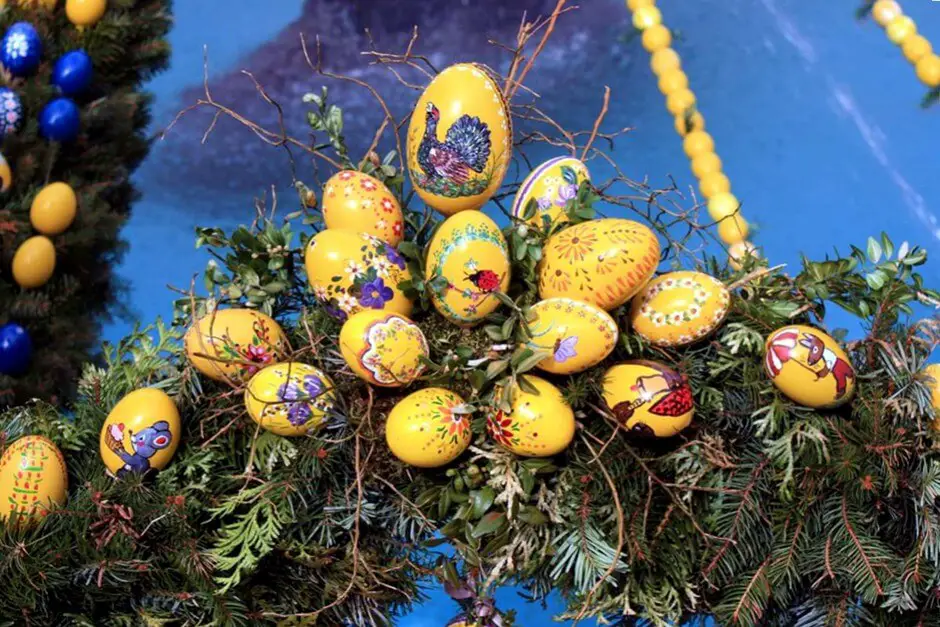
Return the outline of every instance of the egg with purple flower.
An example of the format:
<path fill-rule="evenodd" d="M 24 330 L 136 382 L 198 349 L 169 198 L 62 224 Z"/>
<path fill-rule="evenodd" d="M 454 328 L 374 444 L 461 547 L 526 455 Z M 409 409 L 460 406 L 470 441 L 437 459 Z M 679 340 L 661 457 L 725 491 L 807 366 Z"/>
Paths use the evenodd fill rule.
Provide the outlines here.
<path fill-rule="evenodd" d="M 327 375 L 315 367 L 300 362 L 284 362 L 265 367 L 256 373 L 249 382 L 244 397 L 246 409 L 253 420 L 266 430 L 281 436 L 302 436 L 314 432 L 327 422 L 335 410 L 337 398 L 333 383 Z"/>
<path fill-rule="evenodd" d="M 8 87 L 0 87 L 0 137 L 14 133 L 19 130 L 23 119 L 23 109 L 21 101 L 17 93 Z"/>
<path fill-rule="evenodd" d="M 536 167 L 525 179 L 516 194 L 512 208 L 512 214 L 515 218 L 524 219 L 533 225 L 547 230 L 554 226 L 569 222 L 566 206 L 577 197 L 579 188 L 586 181 L 590 181 L 590 175 L 584 163 L 574 157 L 564 156 L 551 159 Z M 533 201 L 535 213 L 529 216 L 527 209 Z"/>
<path fill-rule="evenodd" d="M 615 321 L 608 313 L 588 303 L 564 297 L 541 300 L 530 308 L 526 324 L 531 338 L 528 344 L 530 349 L 549 355 L 536 365 L 539 369 L 555 374 L 571 374 L 581 372 L 600 363 L 614 350 L 619 336 L 619 330 Z"/>

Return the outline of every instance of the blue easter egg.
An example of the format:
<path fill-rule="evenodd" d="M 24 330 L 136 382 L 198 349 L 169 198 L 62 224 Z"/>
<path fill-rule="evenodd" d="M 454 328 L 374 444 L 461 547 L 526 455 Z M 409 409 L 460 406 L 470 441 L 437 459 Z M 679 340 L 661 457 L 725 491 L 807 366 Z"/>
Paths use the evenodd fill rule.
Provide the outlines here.
<path fill-rule="evenodd" d="M 56 62 L 53 68 L 51 80 L 53 84 L 59 88 L 63 95 L 68 96 L 78 94 L 85 90 L 91 82 L 93 69 L 91 57 L 83 50 L 75 50 L 62 55 Z"/>
<path fill-rule="evenodd" d="M 42 53 L 42 41 L 36 29 L 27 22 L 17 22 L 7 30 L 0 44 L 0 62 L 15 76 L 23 77 L 30 74 L 37 68 L 40 62 Z"/>
<path fill-rule="evenodd" d="M 16 132 L 20 128 L 23 118 L 23 108 L 19 96 L 11 89 L 7 87 L 0 87 L 0 137 Z"/>
<path fill-rule="evenodd" d="M 0 327 L 0 374 L 11 376 L 16 376 L 24 373 L 28 368 L 32 355 L 32 342 L 28 333 L 21 325 L 14 323 L 8 323 Z"/>
<path fill-rule="evenodd" d="M 80 114 L 78 106 L 69 98 L 58 98 L 48 103 L 43 109 L 39 119 L 40 131 L 43 136 L 51 141 L 66 142 L 74 140 L 78 135 L 80 128 Z"/>

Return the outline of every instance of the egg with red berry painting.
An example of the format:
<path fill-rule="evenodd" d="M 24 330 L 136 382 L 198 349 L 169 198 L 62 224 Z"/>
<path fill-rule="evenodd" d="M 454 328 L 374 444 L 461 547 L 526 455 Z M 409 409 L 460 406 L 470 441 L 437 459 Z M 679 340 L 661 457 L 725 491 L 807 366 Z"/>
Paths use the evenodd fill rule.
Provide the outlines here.
<path fill-rule="evenodd" d="M 446 219 L 435 233 L 428 248 L 426 276 L 433 304 L 440 314 L 455 324 L 465 327 L 476 325 L 497 308 L 500 301 L 494 293 L 507 291 L 510 280 L 510 266 L 508 246 L 506 240 L 496 223 L 482 212 L 470 211 L 456 214 Z"/>
<path fill-rule="evenodd" d="M 344 360 L 359 377 L 372 384 L 387 387 L 399 387 L 411 384 L 425 369 L 424 361 L 429 355 L 427 341 L 421 329 L 409 319 L 399 314 L 375 310 L 363 310 L 350 317 L 343 325 L 339 335 L 339 344 Z"/>
<path fill-rule="evenodd" d="M 608 410 L 629 434 L 642 438 L 667 438 L 677 435 L 691 423 L 694 413 L 694 402 L 691 388 L 681 374 L 662 364 L 652 361 L 637 360 L 620 363 L 608 369 L 602 381 L 602 395 Z"/>
<path fill-rule="evenodd" d="M 332 380 L 320 370 L 310 365 L 297 362 L 283 362 L 268 366 L 254 375 L 247 385 L 244 395 L 245 406 L 250 417 L 264 429 L 281 436 L 302 436 L 315 432 L 327 422 L 336 411 L 337 395 Z"/>
<path fill-rule="evenodd" d="M 433 468 L 449 464 L 466 450 L 472 438 L 468 408 L 463 398 L 454 392 L 441 388 L 432 387 L 417 391 L 400 400 L 389 413 L 386 425 L 386 441 L 392 453 L 404 463 L 421 468 Z"/>
<path fill-rule="evenodd" d="M 630 316 L 632 327 L 635 332 L 652 344 L 665 347 L 686 345 L 708 336 L 721 324 L 729 310 L 730 292 L 723 283 L 704 273 L 692 271 L 677 271 L 662 275 L 649 282 L 633 299 Z"/>
<path fill-rule="evenodd" d="M 584 302 L 559 297 L 540 301 L 531 307 L 527 324 L 530 336 L 529 346 L 532 350 L 545 352 L 550 355 L 537 364 L 538 368 L 554 374 L 571 374 L 583 371 L 600 363 L 613 351 L 619 336 L 619 330 L 616 323 L 608 313 Z"/>
<path fill-rule="evenodd" d="M 510 390 L 506 384 L 497 389 L 493 405 L 487 417 L 487 430 L 490 437 L 497 443 L 517 455 L 531 457 L 545 457 L 555 455 L 565 450 L 573 439 L 576 425 L 573 411 L 558 388 L 547 381 L 533 375 L 522 375 L 526 382 L 538 393 L 532 393 L 517 384 Z M 502 401 L 505 394 L 509 394 L 507 410 Z"/>
<path fill-rule="evenodd" d="M 258 369 L 280 360 L 288 349 L 287 338 L 279 324 L 271 317 L 259 311 L 241 308 L 217 309 L 205 315 L 192 325 L 184 337 L 184 346 L 189 360 L 200 373 L 216 381 L 242 382 L 251 377 Z"/>
<path fill-rule="evenodd" d="M 367 174 L 353 170 L 343 170 L 332 176 L 324 185 L 322 197 L 322 213 L 327 229 L 345 229 L 370 234 L 396 247 L 402 241 L 404 230 L 403 214 L 399 202 L 383 182 Z"/>
<path fill-rule="evenodd" d="M 526 219 L 530 203 L 534 203 L 534 214 L 528 218 L 528 222 L 540 228 L 544 228 L 566 223 L 569 219 L 566 210 L 567 204 L 577 198 L 579 187 L 586 181 L 590 181 L 590 176 L 586 166 L 578 159 L 568 156 L 550 159 L 532 170 L 521 185 L 515 197 L 511 211 L 513 216 L 520 219 Z"/>
<path fill-rule="evenodd" d="M 52 509 L 62 506 L 66 502 L 68 477 L 64 458 L 61 452 L 53 442 L 44 437 L 36 435 L 27 435 L 9 443 L 0 459 L 0 522 L 15 520 L 17 526 L 30 528 L 46 517 Z"/>

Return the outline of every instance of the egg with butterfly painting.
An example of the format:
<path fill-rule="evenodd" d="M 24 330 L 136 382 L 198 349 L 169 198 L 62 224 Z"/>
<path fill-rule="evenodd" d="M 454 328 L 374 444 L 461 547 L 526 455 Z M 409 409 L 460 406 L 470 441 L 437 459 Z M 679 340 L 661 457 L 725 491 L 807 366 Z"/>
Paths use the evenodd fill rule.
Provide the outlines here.
<path fill-rule="evenodd" d="M 619 331 L 615 321 L 608 313 L 590 304 L 568 298 L 558 297 L 540 301 L 531 307 L 527 325 L 532 337 L 528 344 L 532 350 L 547 352 L 551 355 L 536 365 L 539 369 L 555 374 L 571 374 L 583 371 L 600 363 L 613 351 L 619 336 Z"/>
<path fill-rule="evenodd" d="M 613 416 L 631 435 L 643 438 L 667 438 L 677 435 L 691 423 L 694 413 L 694 403 L 692 391 L 684 377 L 673 369 L 654 361 L 636 360 L 620 363 L 608 369 L 602 381 L 602 396 L 608 410 Z"/>

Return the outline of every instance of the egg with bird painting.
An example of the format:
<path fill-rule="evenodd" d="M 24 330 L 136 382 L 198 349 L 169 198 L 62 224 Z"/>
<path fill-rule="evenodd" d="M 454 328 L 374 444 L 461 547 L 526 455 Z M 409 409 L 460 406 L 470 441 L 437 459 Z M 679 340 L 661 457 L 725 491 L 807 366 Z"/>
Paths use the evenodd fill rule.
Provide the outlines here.
<path fill-rule="evenodd" d="M 576 199 L 580 186 L 586 181 L 591 181 L 587 167 L 579 160 L 573 157 L 565 156 L 551 159 L 538 166 L 528 175 L 521 185 L 512 205 L 512 216 L 525 220 L 530 204 L 534 203 L 534 214 L 527 219 L 530 224 L 546 230 L 569 221 L 566 207 L 570 201 Z"/>
<path fill-rule="evenodd" d="M 730 293 L 726 286 L 716 279 L 704 273 L 691 271 L 677 271 L 662 275 L 649 282 L 633 299 L 630 316 L 632 326 L 635 332 L 652 344 L 665 347 L 686 345 L 708 336 L 719 326 L 728 312 L 730 301 Z"/>
<path fill-rule="evenodd" d="M 777 330 L 768 337 L 765 346 L 764 368 L 776 387 L 793 401 L 810 408 L 832 408 L 843 404 L 851 399 L 855 391 L 856 373 L 847 355 L 832 337 L 818 329 L 804 325 L 790 325 Z"/>
<path fill-rule="evenodd" d="M 500 302 L 495 292 L 506 292 L 510 281 L 510 266 L 508 246 L 505 238 L 496 223 L 481 211 L 460 212 L 448 218 L 439 227 L 429 243 L 425 273 L 433 304 L 440 314 L 455 324 L 465 327 L 476 325 L 497 308 Z"/>
<path fill-rule="evenodd" d="M 287 338 L 281 327 L 274 319 L 259 311 L 241 308 L 217 309 L 205 315 L 190 327 L 184 337 L 184 346 L 189 360 L 200 373 L 214 380 L 238 383 L 246 380 L 262 367 L 280 360 L 288 350 Z"/>
<path fill-rule="evenodd" d="M 364 310 L 355 314 L 344 323 L 339 335 L 339 344 L 344 360 L 359 377 L 372 384 L 387 387 L 400 387 L 410 384 L 422 373 L 425 367 L 423 360 L 429 357 L 427 340 L 420 328 L 407 318 L 399 314 L 374 310 Z"/>
<path fill-rule="evenodd" d="M 462 63 L 448 67 L 435 77 L 420 96 L 412 113 L 407 136 L 407 165 L 413 185 L 423 201 L 444 215 L 481 208 L 500 187 L 512 155 L 512 122 L 509 107 L 495 78 L 485 67 L 472 63 Z"/>
<path fill-rule="evenodd" d="M 248 383 L 244 396 L 247 411 L 251 418 L 264 429 L 281 436 L 303 436 L 315 432 L 326 423 L 336 410 L 337 394 L 333 382 L 325 373 L 311 365 L 297 362 L 283 362 L 266 367 L 255 374 Z"/>
<path fill-rule="evenodd" d="M 620 363 L 608 369 L 602 381 L 602 396 L 607 408 L 620 425 L 632 435 L 642 438 L 667 438 L 677 435 L 691 423 L 694 413 L 694 402 L 691 388 L 683 376 L 671 368 L 653 361 L 636 360 Z"/>
<path fill-rule="evenodd" d="M 383 182 L 365 173 L 353 170 L 343 170 L 332 176 L 324 185 L 322 197 L 322 210 L 324 221 L 328 229 L 344 229 L 370 234 L 396 247 L 402 241 L 404 230 L 404 220 L 399 202 Z"/>
<path fill-rule="evenodd" d="M 537 393 L 526 390 L 517 384 L 511 390 L 505 384 L 497 389 L 493 405 L 487 417 L 487 431 L 493 440 L 508 450 L 518 455 L 532 457 L 545 457 L 555 455 L 565 450 L 573 439 L 576 425 L 573 411 L 559 389 L 544 379 L 530 375 L 522 375 L 526 381 Z M 508 394 L 508 411 L 502 402 L 504 394 Z"/>
<path fill-rule="evenodd" d="M 36 435 L 26 435 L 10 443 L 0 458 L 0 521 L 14 522 L 18 527 L 29 528 L 40 522 L 53 510 L 66 502 L 68 477 L 64 457 L 56 445 L 47 438 Z"/>
<path fill-rule="evenodd" d="M 538 368 L 554 374 L 571 374 L 583 371 L 600 363 L 613 351 L 619 336 L 617 324 L 608 313 L 584 302 L 559 297 L 540 301 L 531 307 L 527 324 L 531 339 L 528 346 L 533 350 L 545 352 L 551 355 L 537 364 Z"/>
<path fill-rule="evenodd" d="M 100 433 L 99 444 L 100 455 L 110 474 L 119 478 L 132 474 L 146 475 L 163 469 L 170 462 L 180 443 L 181 433 L 181 420 L 176 404 L 166 392 L 156 388 L 149 387 L 135 390 L 127 394 L 113 407 L 105 420 Z"/>
<path fill-rule="evenodd" d="M 461 396 L 447 389 L 433 387 L 417 391 L 400 400 L 389 413 L 386 425 L 386 441 L 392 453 L 404 463 L 421 468 L 432 468 L 446 465 L 461 455 L 468 447 L 472 438 L 469 410 Z"/>

